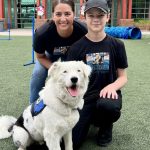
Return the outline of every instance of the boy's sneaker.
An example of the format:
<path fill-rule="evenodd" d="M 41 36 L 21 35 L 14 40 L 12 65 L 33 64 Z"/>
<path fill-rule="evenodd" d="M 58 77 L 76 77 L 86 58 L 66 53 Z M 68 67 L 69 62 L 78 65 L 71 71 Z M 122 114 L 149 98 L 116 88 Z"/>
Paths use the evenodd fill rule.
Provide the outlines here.
<path fill-rule="evenodd" d="M 97 140 L 97 144 L 100 146 L 104 147 L 108 146 L 109 142 L 110 144 L 112 140 L 112 133 L 113 125 L 108 125 L 110 126 L 100 128 L 98 133 Z"/>

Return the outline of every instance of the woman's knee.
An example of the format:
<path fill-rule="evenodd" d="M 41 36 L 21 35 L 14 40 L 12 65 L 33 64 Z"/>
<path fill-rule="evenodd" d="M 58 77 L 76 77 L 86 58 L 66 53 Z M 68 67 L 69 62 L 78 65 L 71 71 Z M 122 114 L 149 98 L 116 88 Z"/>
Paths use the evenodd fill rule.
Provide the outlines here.
<path fill-rule="evenodd" d="M 34 82 L 35 79 L 37 83 L 38 81 L 41 82 L 41 81 L 45 82 L 48 72 L 48 69 L 47 69 L 43 66 L 37 61 L 34 67 L 31 78 L 31 83 Z"/>
<path fill-rule="evenodd" d="M 37 61 L 34 67 L 34 69 L 31 77 L 30 84 L 30 103 L 34 102 L 39 96 L 39 91 L 44 87 L 47 75 L 48 70 L 38 62 Z"/>

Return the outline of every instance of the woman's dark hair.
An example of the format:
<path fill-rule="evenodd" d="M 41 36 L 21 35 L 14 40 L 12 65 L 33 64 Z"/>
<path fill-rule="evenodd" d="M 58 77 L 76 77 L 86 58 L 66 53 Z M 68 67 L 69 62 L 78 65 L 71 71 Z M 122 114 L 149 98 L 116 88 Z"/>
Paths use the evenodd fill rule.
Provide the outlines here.
<path fill-rule="evenodd" d="M 75 11 L 74 8 L 75 10 L 74 5 L 75 7 L 74 0 L 53 0 L 52 3 L 52 11 L 53 13 L 55 8 L 59 3 L 68 4 L 70 6 L 73 12 Z"/>

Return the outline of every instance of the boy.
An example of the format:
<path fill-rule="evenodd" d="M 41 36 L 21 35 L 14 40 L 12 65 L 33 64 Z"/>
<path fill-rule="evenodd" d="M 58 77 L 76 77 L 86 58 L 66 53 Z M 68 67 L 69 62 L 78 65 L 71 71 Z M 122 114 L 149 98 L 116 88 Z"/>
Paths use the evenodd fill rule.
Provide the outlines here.
<path fill-rule="evenodd" d="M 90 76 L 90 80 L 88 89 L 84 97 L 84 106 L 80 113 L 80 119 L 76 126 L 74 127 L 73 132 L 73 137 L 74 149 L 78 149 L 81 144 L 85 138 L 89 130 L 90 124 L 93 124 L 99 128 L 97 136 L 97 144 L 100 146 L 107 146 L 112 140 L 112 135 L 113 123 L 119 119 L 121 113 L 122 101 L 121 88 L 126 84 L 127 80 L 126 68 L 128 67 L 127 58 L 125 48 L 123 42 L 110 36 L 105 33 L 104 29 L 107 22 L 109 21 L 110 17 L 108 5 L 106 0 L 88 0 L 85 5 L 84 16 L 85 14 L 85 20 L 87 25 L 88 33 L 78 41 L 74 44 L 72 46 L 69 50 L 67 60 L 80 60 L 84 62 L 92 67 L 92 75 Z"/>

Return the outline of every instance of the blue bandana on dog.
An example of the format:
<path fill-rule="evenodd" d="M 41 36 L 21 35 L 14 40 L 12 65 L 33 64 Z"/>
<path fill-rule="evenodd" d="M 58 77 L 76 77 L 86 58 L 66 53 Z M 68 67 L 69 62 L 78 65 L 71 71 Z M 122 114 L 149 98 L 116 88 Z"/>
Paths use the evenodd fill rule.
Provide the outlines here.
<path fill-rule="evenodd" d="M 31 105 L 31 111 L 32 117 L 37 116 L 41 111 L 42 113 L 42 111 L 45 107 L 46 106 L 43 102 L 43 100 L 39 98 L 40 99 L 38 99 L 32 104 Z"/>

